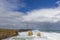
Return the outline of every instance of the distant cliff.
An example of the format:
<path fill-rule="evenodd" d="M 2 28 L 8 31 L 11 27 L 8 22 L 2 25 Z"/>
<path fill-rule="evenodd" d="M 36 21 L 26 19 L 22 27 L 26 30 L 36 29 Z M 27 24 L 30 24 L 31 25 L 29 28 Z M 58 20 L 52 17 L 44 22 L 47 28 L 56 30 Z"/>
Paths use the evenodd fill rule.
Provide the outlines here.
<path fill-rule="evenodd" d="M 30 29 L 21 29 L 17 30 L 9 29 L 1 29 L 0 27 L 0 40 L 10 37 L 19 35 L 18 34 L 18 32 L 22 32 L 32 30 Z"/>
<path fill-rule="evenodd" d="M 18 35 L 18 31 L 17 30 L 13 30 L 5 29 L 0 29 L 0 40 L 5 38 L 14 36 Z"/>

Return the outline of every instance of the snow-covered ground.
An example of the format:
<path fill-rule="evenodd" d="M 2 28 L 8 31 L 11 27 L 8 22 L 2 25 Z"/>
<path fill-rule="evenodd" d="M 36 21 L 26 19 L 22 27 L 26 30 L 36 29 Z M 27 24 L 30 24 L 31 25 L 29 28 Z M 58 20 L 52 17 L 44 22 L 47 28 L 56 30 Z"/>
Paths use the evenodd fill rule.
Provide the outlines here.
<path fill-rule="evenodd" d="M 43 32 L 36 30 L 31 31 L 33 32 L 33 36 L 28 36 L 28 34 L 27 36 L 28 32 L 21 32 L 20 34 L 20 31 L 18 36 L 17 36 L 5 39 L 2 40 L 60 40 L 60 33 L 50 32 Z M 40 32 L 41 33 L 41 37 L 37 37 L 36 33 L 37 35 L 37 32 Z"/>

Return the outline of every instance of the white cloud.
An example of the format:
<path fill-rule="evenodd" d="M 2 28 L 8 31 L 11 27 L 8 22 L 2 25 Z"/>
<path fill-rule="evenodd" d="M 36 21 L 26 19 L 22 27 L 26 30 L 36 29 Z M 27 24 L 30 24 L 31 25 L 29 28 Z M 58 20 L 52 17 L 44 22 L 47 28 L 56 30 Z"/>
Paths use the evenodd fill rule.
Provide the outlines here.
<path fill-rule="evenodd" d="M 23 7 L 23 4 L 25 6 L 24 3 L 20 3 L 18 4 L 18 1 L 20 1 L 18 0 L 18 1 L 17 0 L 14 0 L 12 1 L 12 0 L 0 0 L 0 29 L 2 27 L 2 28 L 15 28 L 10 26 L 15 26 L 16 27 L 16 25 L 18 25 L 21 21 L 22 20 L 22 17 L 24 14 L 22 12 L 12 11 L 18 8 L 19 6 L 20 8 Z M 12 2 L 12 3 L 9 3 Z M 17 1 L 17 2 L 16 2 Z"/>
<path fill-rule="evenodd" d="M 57 4 L 58 2 L 58 7 L 54 8 L 50 8 L 42 9 L 33 10 L 29 12 L 27 12 L 28 14 L 22 17 L 25 19 L 22 21 L 28 21 L 37 22 L 35 21 L 40 22 L 55 22 L 60 21 L 60 5 L 58 1 Z"/>
<path fill-rule="evenodd" d="M 60 1 L 55 2 L 59 5 L 57 6 L 60 6 Z"/>
<path fill-rule="evenodd" d="M 20 29 L 20 28 L 24 28 L 25 29 L 25 28 L 34 28 L 34 29 L 48 30 L 50 27 L 51 24 L 53 26 L 53 28 L 51 27 L 52 29 L 55 28 L 55 26 L 57 26 L 57 23 L 56 24 L 45 23 L 45 22 L 52 22 L 52 21 L 55 22 L 56 21 L 57 22 L 57 21 L 60 21 L 60 6 L 58 6 L 57 8 L 37 9 L 37 10 L 32 10 L 33 11 L 27 12 L 28 14 L 27 15 L 24 15 L 24 13 L 21 12 L 12 11 L 15 10 L 15 8 L 18 8 L 18 7 L 25 7 L 25 4 L 24 3 L 18 4 L 16 3 L 16 1 L 18 2 L 17 0 L 14 0 L 15 1 L 9 0 L 9 2 L 7 0 L 0 0 L 0 28 L 12 28 L 12 29 Z M 10 3 L 10 1 L 12 2 L 14 2 L 14 3 Z M 58 26 L 60 23 L 58 23 Z M 15 2 L 16 4 L 14 4 Z M 57 27 L 58 30 L 58 27 Z M 54 25 L 56 25 L 54 26 Z M 23 21 L 23 22 L 22 22 Z M 49 27 L 49 28 L 48 28 Z M 47 29 L 48 28 L 48 29 Z"/>
<path fill-rule="evenodd" d="M 9 10 L 15 10 L 13 9 L 17 10 L 15 9 L 20 8 L 25 7 L 25 3 L 21 1 L 20 3 L 20 0 L 0 0 L 0 8 L 4 8 L 6 11 L 6 9 Z"/>

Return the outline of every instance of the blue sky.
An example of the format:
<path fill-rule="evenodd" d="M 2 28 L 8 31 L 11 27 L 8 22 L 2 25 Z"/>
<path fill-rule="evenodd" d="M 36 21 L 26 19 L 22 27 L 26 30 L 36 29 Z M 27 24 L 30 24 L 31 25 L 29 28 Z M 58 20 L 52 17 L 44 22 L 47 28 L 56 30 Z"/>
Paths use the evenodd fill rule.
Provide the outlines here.
<path fill-rule="evenodd" d="M 15 8 L 11 8 L 15 11 L 17 11 L 26 13 L 28 11 L 35 10 L 33 9 L 37 9 L 50 8 L 54 8 L 58 6 L 56 3 L 56 2 L 60 0 L 18 0 L 16 1 L 12 0 L 8 0 L 9 3 L 10 1 L 10 3 L 15 5 L 19 7 Z M 20 4 L 24 6 L 25 7 L 21 7 Z"/>
<path fill-rule="evenodd" d="M 23 1 L 26 5 L 27 6 L 17 10 L 20 11 L 25 12 L 30 11 L 36 9 L 49 8 L 53 8 L 57 6 L 56 2 L 60 0 L 23 0 Z"/>
<path fill-rule="evenodd" d="M 19 28 L 32 28 L 33 27 L 33 28 L 39 28 L 41 25 L 45 27 L 45 25 L 48 27 L 48 26 L 50 27 L 47 23 L 45 24 L 45 22 L 51 23 L 50 25 L 52 25 L 52 27 L 51 27 L 52 29 L 54 28 L 54 29 L 57 29 L 60 28 L 60 1 L 59 0 L 0 0 L 0 28 L 15 28 L 16 29 L 16 28 L 19 29 Z M 36 25 L 35 23 L 37 23 Z M 54 23 L 52 24 L 52 23 Z M 40 24 L 42 24 L 40 25 Z M 56 28 L 56 27 L 58 27 Z M 40 22 L 40 23 L 39 22 Z M 55 25 L 55 26 L 54 25 Z M 52 27 L 53 27 L 53 28 Z M 43 28 L 44 29 L 44 28 Z M 59 29 L 60 30 L 60 29 Z"/>

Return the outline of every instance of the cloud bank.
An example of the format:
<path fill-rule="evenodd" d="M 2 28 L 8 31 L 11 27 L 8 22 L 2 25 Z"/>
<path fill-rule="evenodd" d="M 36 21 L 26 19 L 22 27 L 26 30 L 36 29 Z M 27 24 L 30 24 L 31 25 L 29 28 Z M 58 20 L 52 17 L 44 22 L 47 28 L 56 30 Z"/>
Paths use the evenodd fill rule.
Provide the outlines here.
<path fill-rule="evenodd" d="M 39 9 L 33 10 L 29 12 L 27 12 L 28 14 L 23 17 L 24 19 L 24 21 L 30 21 L 34 22 L 32 21 L 37 22 L 35 21 L 40 22 L 56 22 L 60 21 L 60 1 L 55 2 L 57 3 L 58 7 L 52 8 Z"/>
<path fill-rule="evenodd" d="M 19 1 L 21 0 L 0 0 L 0 28 L 15 28 L 11 26 L 13 26 L 17 27 L 15 25 L 19 24 L 22 19 L 23 18 L 21 18 L 24 14 L 21 12 L 14 11 L 14 10 L 19 8 L 20 6 L 20 8 L 25 6 L 22 6 L 25 4 L 22 2 L 20 3 Z M 18 2 L 19 2 L 19 3 L 18 4 Z"/>
<path fill-rule="evenodd" d="M 60 28 L 59 25 L 60 27 L 59 23 L 60 25 L 60 1 L 56 2 L 58 5 L 58 7 L 52 8 L 38 9 L 30 11 L 28 11 L 26 15 L 24 13 L 20 12 L 14 11 L 16 9 L 21 8 L 26 6 L 24 2 L 22 2 L 19 0 L 0 0 L 0 28 L 4 28 L 15 29 L 33 29 L 46 30 L 50 29 L 50 30 L 54 29 L 52 30 L 60 30 L 60 29 L 57 28 Z"/>

